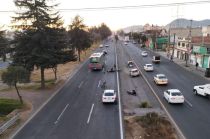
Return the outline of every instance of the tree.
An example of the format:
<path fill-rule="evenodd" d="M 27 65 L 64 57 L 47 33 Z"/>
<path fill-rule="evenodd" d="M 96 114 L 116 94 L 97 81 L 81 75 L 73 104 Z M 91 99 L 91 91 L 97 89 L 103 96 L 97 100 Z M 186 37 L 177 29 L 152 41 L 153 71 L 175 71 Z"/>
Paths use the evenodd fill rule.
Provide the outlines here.
<path fill-rule="evenodd" d="M 76 16 L 75 17 L 72 22 L 69 26 L 70 30 L 69 29 L 70 42 L 74 48 L 78 51 L 78 57 L 79 61 L 81 60 L 80 57 L 81 51 L 85 50 L 90 47 L 92 43 L 91 36 L 89 32 L 85 31 L 86 27 L 87 26 L 83 23 L 83 19 L 79 16 L 78 15 Z"/>
<path fill-rule="evenodd" d="M 9 86 L 14 86 L 16 90 L 18 96 L 21 103 L 22 105 L 23 103 L 23 101 L 21 96 L 17 87 L 17 83 L 25 83 L 29 82 L 30 75 L 29 71 L 28 71 L 24 68 L 20 66 L 9 66 L 7 70 L 8 71 L 3 72 L 2 75 L 2 79 L 3 83 L 5 83 Z"/>
<path fill-rule="evenodd" d="M 101 36 L 102 40 L 106 39 L 106 38 L 112 34 L 112 33 L 108 26 L 104 23 L 103 23 L 99 26 L 98 30 L 99 28 L 99 32 Z"/>
<path fill-rule="evenodd" d="M 41 88 L 45 88 L 45 83 L 44 72 L 46 68 L 57 68 L 57 64 L 62 64 L 75 58 L 72 54 L 72 49 L 68 49 L 69 45 L 68 45 L 65 31 L 62 27 L 62 21 L 57 11 L 55 13 L 53 8 L 58 5 L 48 5 L 46 0 L 35 0 L 31 1 L 27 0 L 15 0 L 15 5 L 20 8 L 25 9 L 20 13 L 16 13 L 19 16 L 13 17 L 13 23 L 18 23 L 12 27 L 21 30 L 18 32 L 16 32 L 14 43 L 15 43 L 14 54 L 14 65 L 21 65 L 31 71 L 36 67 L 40 69 L 41 73 Z"/>
<path fill-rule="evenodd" d="M 8 40 L 5 36 L 5 30 L 1 30 L 0 33 L 0 58 L 1 56 L 4 62 L 6 61 L 6 55 L 8 48 Z"/>

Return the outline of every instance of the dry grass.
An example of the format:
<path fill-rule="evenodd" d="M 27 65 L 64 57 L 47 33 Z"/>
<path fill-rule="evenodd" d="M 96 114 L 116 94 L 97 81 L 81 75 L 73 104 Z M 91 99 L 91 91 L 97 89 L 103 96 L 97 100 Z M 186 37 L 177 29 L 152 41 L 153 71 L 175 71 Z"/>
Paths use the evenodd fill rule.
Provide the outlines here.
<path fill-rule="evenodd" d="M 84 52 L 81 53 L 81 62 L 75 61 L 77 62 L 69 62 L 65 64 L 62 64 L 58 65 L 57 71 L 57 75 L 58 79 L 66 79 L 71 72 L 82 62 L 88 58 L 91 54 L 99 45 L 99 43 L 96 43 L 94 44 L 88 49 Z M 36 82 L 40 82 L 41 77 L 40 76 L 40 70 L 38 69 L 39 70 L 34 70 L 31 75 L 31 81 Z M 50 81 L 54 80 L 54 74 L 52 70 L 53 69 L 46 69 L 45 72 L 45 79 L 46 81 Z"/>
<path fill-rule="evenodd" d="M 140 126 L 141 125 L 144 128 L 146 133 L 145 135 L 145 139 L 176 139 L 175 132 L 175 131 L 170 122 L 164 117 L 159 116 L 157 113 L 149 113 L 144 116 L 136 118 L 136 120 Z"/>

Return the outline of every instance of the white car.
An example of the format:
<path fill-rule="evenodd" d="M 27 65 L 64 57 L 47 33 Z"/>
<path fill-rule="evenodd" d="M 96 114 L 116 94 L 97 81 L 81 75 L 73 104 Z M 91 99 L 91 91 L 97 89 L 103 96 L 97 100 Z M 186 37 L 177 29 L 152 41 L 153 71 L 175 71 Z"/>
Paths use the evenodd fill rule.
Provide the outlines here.
<path fill-rule="evenodd" d="M 184 103 L 184 97 L 181 92 L 177 89 L 170 89 L 165 91 L 164 92 L 164 97 L 168 102 L 169 103 Z"/>
<path fill-rule="evenodd" d="M 116 103 L 117 102 L 117 98 L 116 93 L 114 90 L 108 89 L 110 90 L 104 90 L 102 97 L 102 102 L 105 103 Z"/>
<path fill-rule="evenodd" d="M 103 44 L 101 44 L 100 43 L 99 48 L 103 48 Z"/>
<path fill-rule="evenodd" d="M 124 45 L 128 45 L 128 43 L 126 42 L 124 42 Z"/>
<path fill-rule="evenodd" d="M 148 55 L 146 51 L 142 51 L 141 55 L 144 57 L 146 57 Z"/>
<path fill-rule="evenodd" d="M 109 47 L 108 43 L 107 45 L 106 43 L 105 47 Z"/>
<path fill-rule="evenodd" d="M 161 84 L 168 84 L 168 80 L 164 74 L 158 74 L 154 76 L 154 80 L 156 84 L 160 85 Z"/>
<path fill-rule="evenodd" d="M 204 85 L 200 85 L 194 86 L 193 90 L 194 94 L 198 95 L 197 94 L 207 97 L 209 97 L 210 99 L 210 84 L 206 84 Z"/>
<path fill-rule="evenodd" d="M 140 71 L 136 68 L 134 68 L 130 70 L 130 75 L 131 77 L 135 77 L 140 75 Z"/>
<path fill-rule="evenodd" d="M 144 69 L 146 71 L 153 71 L 154 69 L 152 64 L 145 64 Z"/>
<path fill-rule="evenodd" d="M 134 66 L 134 62 L 133 61 L 129 61 L 128 60 L 127 65 L 129 68 L 133 68 Z"/>

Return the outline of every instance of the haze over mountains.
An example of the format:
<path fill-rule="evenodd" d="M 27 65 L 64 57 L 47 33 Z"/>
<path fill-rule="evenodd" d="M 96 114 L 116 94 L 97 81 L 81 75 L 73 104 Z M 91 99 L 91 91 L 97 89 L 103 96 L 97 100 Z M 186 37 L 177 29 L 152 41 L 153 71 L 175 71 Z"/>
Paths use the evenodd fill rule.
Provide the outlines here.
<path fill-rule="evenodd" d="M 190 19 L 178 18 L 180 19 L 176 19 L 166 25 L 165 27 L 168 31 L 169 27 L 174 28 L 183 28 L 190 27 L 191 22 Z M 192 20 L 192 28 L 206 26 L 210 25 L 210 19 L 203 19 L 205 20 L 195 21 L 197 20 Z M 143 25 L 133 25 L 135 26 L 130 26 L 122 29 L 123 31 L 127 33 L 128 32 L 139 32 L 143 31 Z"/>

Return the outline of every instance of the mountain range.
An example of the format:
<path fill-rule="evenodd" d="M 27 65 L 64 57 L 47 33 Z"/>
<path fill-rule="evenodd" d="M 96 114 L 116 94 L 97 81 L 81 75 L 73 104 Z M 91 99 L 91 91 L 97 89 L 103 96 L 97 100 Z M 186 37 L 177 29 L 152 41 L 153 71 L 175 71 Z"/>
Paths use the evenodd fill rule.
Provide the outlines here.
<path fill-rule="evenodd" d="M 191 20 L 182 18 L 178 18 L 180 19 L 176 19 L 166 25 L 165 27 L 168 31 L 169 27 L 174 28 L 183 28 L 190 27 L 191 23 Z M 135 26 L 130 26 L 122 29 L 125 33 L 132 32 L 139 32 L 143 31 L 143 25 L 133 25 Z M 192 20 L 192 28 L 206 26 L 210 25 L 210 19 L 204 19 L 206 20 L 195 21 L 197 20 Z"/>
<path fill-rule="evenodd" d="M 165 26 L 166 29 L 170 28 L 168 27 L 175 28 L 184 28 L 189 27 L 191 26 L 192 28 L 206 26 L 210 25 L 210 19 L 200 20 L 201 21 L 192 20 L 192 27 L 191 24 L 191 20 L 182 18 L 180 18 L 175 20 L 174 20 Z"/>

